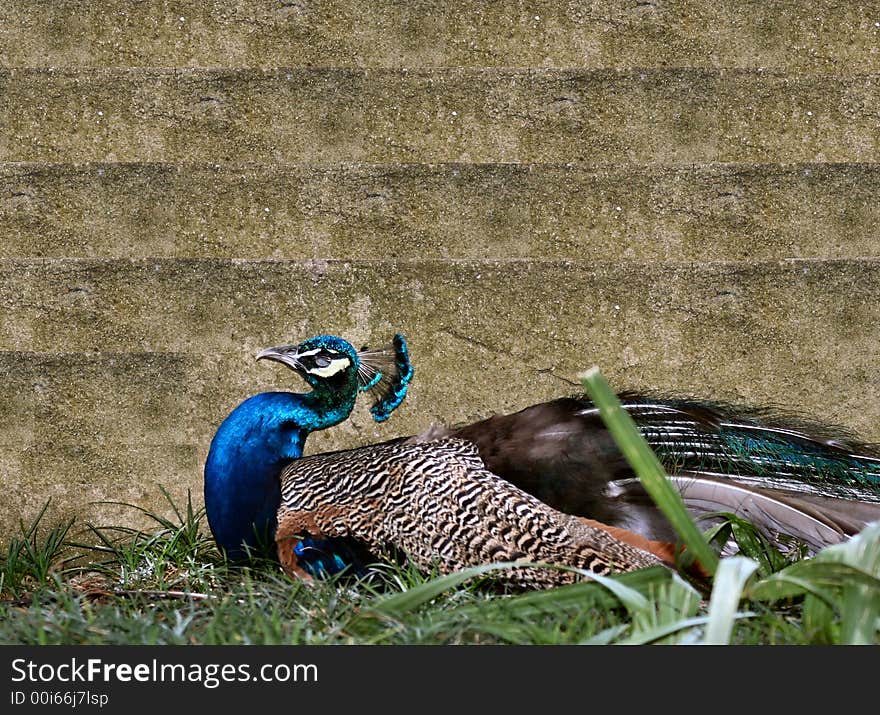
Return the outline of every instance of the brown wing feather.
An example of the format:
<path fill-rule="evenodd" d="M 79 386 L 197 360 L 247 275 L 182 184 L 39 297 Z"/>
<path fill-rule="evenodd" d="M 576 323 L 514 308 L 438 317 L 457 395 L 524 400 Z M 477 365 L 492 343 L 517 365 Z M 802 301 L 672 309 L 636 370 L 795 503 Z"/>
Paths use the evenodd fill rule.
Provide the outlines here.
<path fill-rule="evenodd" d="M 632 470 L 598 415 L 582 416 L 578 414 L 583 405 L 576 400 L 563 398 L 527 408 L 517 413 L 497 416 L 451 431 L 451 435 L 474 442 L 488 469 L 554 508 L 567 513 L 591 517 L 606 523 L 613 523 L 618 517 L 615 504 L 607 499 L 606 490 L 609 482 L 633 476 Z"/>

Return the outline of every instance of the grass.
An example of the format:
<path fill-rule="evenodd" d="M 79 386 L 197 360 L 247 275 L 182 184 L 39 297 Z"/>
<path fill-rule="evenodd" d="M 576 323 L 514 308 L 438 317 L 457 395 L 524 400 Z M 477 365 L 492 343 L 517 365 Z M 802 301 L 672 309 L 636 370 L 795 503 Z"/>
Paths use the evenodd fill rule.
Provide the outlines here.
<path fill-rule="evenodd" d="M 678 530 L 690 553 L 714 574 L 709 583 L 695 585 L 660 567 L 538 592 L 505 593 L 492 580 L 492 573 L 511 565 L 480 566 L 450 575 L 425 574 L 404 565 L 378 564 L 360 581 L 341 577 L 308 585 L 287 578 L 273 561 L 256 561 L 245 567 L 230 565 L 220 556 L 208 534 L 204 512 L 188 501 L 181 509 L 168 497 L 172 519 L 131 507 L 151 519 L 155 527 L 144 532 L 121 526 L 75 528 L 72 522 L 44 528 L 45 507 L 36 520 L 11 539 L 0 564 L 0 644 L 756 644 L 880 644 L 880 523 L 852 539 L 805 560 L 795 549 L 782 554 L 746 521 L 732 517 L 704 533 L 691 520 L 650 461 L 650 448 L 623 423 L 612 428 L 642 479 L 648 470 L 646 486 Z M 616 410 L 600 375 L 590 375 L 586 386 L 611 422 L 630 419 L 622 410 Z M 739 544 L 740 556 L 718 559 L 714 545 L 730 538 Z"/>
<path fill-rule="evenodd" d="M 0 644 L 543 644 L 666 643 L 878 643 L 880 530 L 876 529 L 807 561 L 795 561 L 758 580 L 758 560 L 744 556 L 722 559 L 708 595 L 665 569 L 655 569 L 543 591 L 522 593 L 499 593 L 486 566 L 447 576 L 426 575 L 405 566 L 379 564 L 360 582 L 340 578 L 307 586 L 286 577 L 272 561 L 237 568 L 225 562 L 204 532 L 204 513 L 185 509 L 174 523 L 152 514 L 158 529 L 146 532 L 88 527 L 78 535 L 94 537 L 96 545 L 73 539 L 58 547 L 58 534 L 70 532 L 69 525 L 45 530 L 42 541 L 38 521 L 22 531 L 30 547 L 10 548 L 2 566 L 4 585 L 0 607 Z"/>

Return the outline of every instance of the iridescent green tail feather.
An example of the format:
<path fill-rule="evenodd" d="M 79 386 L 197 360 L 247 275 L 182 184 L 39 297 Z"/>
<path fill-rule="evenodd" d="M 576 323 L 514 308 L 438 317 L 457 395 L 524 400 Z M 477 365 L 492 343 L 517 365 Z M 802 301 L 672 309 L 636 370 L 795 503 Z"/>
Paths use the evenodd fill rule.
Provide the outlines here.
<path fill-rule="evenodd" d="M 677 399 L 652 400 L 644 397 L 630 397 L 626 407 L 639 425 L 641 431 L 670 472 L 699 474 L 707 476 L 732 477 L 766 487 L 861 501 L 880 502 L 880 448 L 851 439 L 846 432 L 794 416 L 786 416 L 764 409 L 740 408 L 724 404 Z"/>

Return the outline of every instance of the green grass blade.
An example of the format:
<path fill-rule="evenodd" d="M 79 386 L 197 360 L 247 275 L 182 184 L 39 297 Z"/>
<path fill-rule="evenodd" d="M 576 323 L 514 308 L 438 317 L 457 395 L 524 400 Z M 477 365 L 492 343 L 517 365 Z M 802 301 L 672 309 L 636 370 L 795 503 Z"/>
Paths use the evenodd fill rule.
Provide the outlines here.
<path fill-rule="evenodd" d="M 646 490 L 673 527 L 693 557 L 697 558 L 706 571 L 713 575 L 718 565 L 718 558 L 688 513 L 679 493 L 668 481 L 664 470 L 658 459 L 640 433 L 632 419 L 623 409 L 617 397 L 596 367 L 580 375 L 583 385 L 598 408 L 604 422 Z"/>
<path fill-rule="evenodd" d="M 579 644 L 581 645 L 607 645 L 612 643 L 629 628 L 625 623 L 620 625 L 612 626 L 603 630 L 590 638 L 586 639 Z"/>
<path fill-rule="evenodd" d="M 631 613 L 636 613 L 644 610 L 650 606 L 648 599 L 634 588 L 628 586 L 623 583 L 610 577 L 604 576 L 580 569 L 572 569 L 577 572 L 587 576 L 611 592 L 624 607 Z"/>
<path fill-rule="evenodd" d="M 618 642 L 619 645 L 645 645 L 659 641 L 686 630 L 705 624 L 707 620 L 706 616 L 696 617 L 682 619 L 669 623 L 665 623 L 649 630 L 642 630 L 627 639 Z"/>
<path fill-rule="evenodd" d="M 747 591 L 747 596 L 753 600 L 774 601 L 794 597 L 810 593 L 824 599 L 832 606 L 836 600 L 835 592 L 849 585 L 861 585 L 875 589 L 880 588 L 880 579 L 850 564 L 820 560 L 821 553 L 814 558 L 796 563 L 752 585 Z"/>
<path fill-rule="evenodd" d="M 570 570 L 588 577 L 590 581 L 513 597 L 506 602 L 514 606 L 518 597 L 524 599 L 519 605 L 527 604 L 537 608 L 545 606 L 547 602 L 559 598 L 561 592 L 564 600 L 567 589 L 573 589 L 577 599 L 584 599 L 587 592 L 600 588 L 613 594 L 612 606 L 623 605 L 629 612 L 638 612 L 648 607 L 649 603 L 641 591 L 669 580 L 669 570 L 660 568 L 646 570 L 649 578 L 636 580 L 631 585 L 624 578 L 603 576 L 584 570 L 567 567 L 563 570 Z M 524 567 L 523 563 L 505 562 L 472 567 L 433 579 L 405 591 L 382 598 L 372 605 L 370 610 L 383 615 L 396 617 L 413 610 L 469 580 L 499 570 Z M 544 566 L 548 568 L 563 568 L 547 564 L 529 564 L 533 566 Z"/>
<path fill-rule="evenodd" d="M 847 564 L 864 573 L 867 578 L 856 580 L 848 580 L 843 584 L 841 597 L 838 605 L 840 616 L 840 628 L 837 642 L 845 644 L 860 645 L 873 643 L 876 639 L 878 627 L 880 623 L 880 523 L 873 523 L 847 542 L 828 547 L 815 557 L 821 561 Z"/>
<path fill-rule="evenodd" d="M 811 559 L 796 563 L 752 585 L 747 594 L 753 599 L 772 601 L 804 595 L 803 620 L 805 628 L 822 642 L 848 644 L 876 644 L 880 619 L 880 524 L 872 524 L 847 542 L 827 547 Z"/>
<path fill-rule="evenodd" d="M 727 645 L 730 641 L 734 623 L 738 615 L 737 610 L 746 582 L 758 568 L 758 562 L 744 557 L 732 557 L 721 560 L 715 575 L 709 604 L 707 626 L 703 644 L 714 645 Z"/>
<path fill-rule="evenodd" d="M 843 598 L 841 604 L 841 624 L 839 640 L 841 644 L 858 645 L 874 644 L 880 622 L 880 590 L 862 585 L 852 585 L 844 590 Z"/>
<path fill-rule="evenodd" d="M 782 569 L 790 563 L 796 552 L 793 550 L 788 557 L 755 526 L 747 520 L 730 513 L 718 514 L 724 517 L 725 521 L 722 525 L 729 527 L 729 532 L 736 544 L 740 555 L 754 559 L 758 565 L 758 574 L 763 577 L 769 575 Z"/>
<path fill-rule="evenodd" d="M 697 615 L 701 599 L 700 593 L 690 584 L 674 572 L 672 578 L 653 587 L 648 595 L 649 601 L 649 607 L 634 615 L 634 635 L 640 630 L 652 629 L 666 624 Z"/>
<path fill-rule="evenodd" d="M 380 599 L 371 606 L 370 610 L 387 616 L 398 616 L 413 610 L 429 602 L 443 593 L 458 586 L 471 579 L 494 571 L 521 566 L 510 562 L 488 564 L 472 567 L 446 575 L 438 577 L 402 592 L 391 595 Z"/>
<path fill-rule="evenodd" d="M 594 581 L 584 581 L 547 590 L 530 591 L 505 598 L 504 603 L 505 612 L 521 617 L 542 613 L 555 608 L 562 609 L 574 606 L 585 608 L 590 607 L 606 610 L 619 608 L 621 604 L 611 591 Z M 645 595 L 649 595 L 656 589 L 670 582 L 676 575 L 662 565 L 646 569 L 614 575 L 609 578 Z M 465 615 L 481 608 L 481 606 L 467 605 L 457 608 L 458 612 Z"/>

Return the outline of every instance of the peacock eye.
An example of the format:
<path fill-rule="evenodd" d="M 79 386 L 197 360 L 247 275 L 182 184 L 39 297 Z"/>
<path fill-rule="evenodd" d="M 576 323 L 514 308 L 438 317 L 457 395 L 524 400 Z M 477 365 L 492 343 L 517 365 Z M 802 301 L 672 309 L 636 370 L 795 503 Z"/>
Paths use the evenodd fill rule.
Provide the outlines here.
<path fill-rule="evenodd" d="M 331 359 L 325 355 L 320 355 L 315 358 L 315 365 L 320 368 L 324 368 L 328 367 L 331 363 Z"/>

